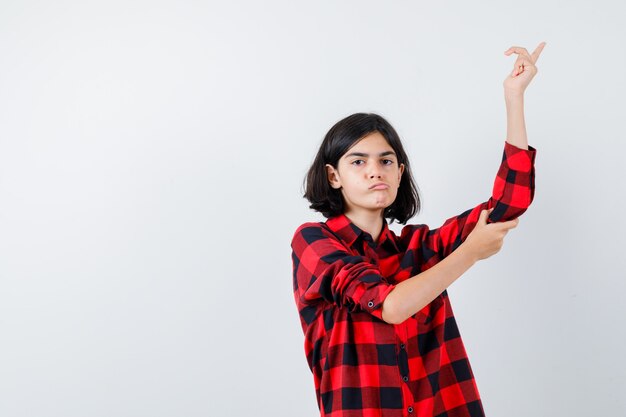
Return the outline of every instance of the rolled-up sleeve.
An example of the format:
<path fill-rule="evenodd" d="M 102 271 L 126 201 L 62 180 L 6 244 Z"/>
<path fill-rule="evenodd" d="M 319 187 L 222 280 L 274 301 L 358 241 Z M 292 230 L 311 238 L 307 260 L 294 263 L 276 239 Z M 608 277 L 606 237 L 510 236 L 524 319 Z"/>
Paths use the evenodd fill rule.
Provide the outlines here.
<path fill-rule="evenodd" d="M 300 311 L 306 311 L 306 308 L 321 303 L 331 303 L 341 308 L 347 308 L 350 312 L 365 311 L 382 320 L 382 304 L 387 295 L 393 290 L 394 285 L 389 283 L 382 275 L 378 267 L 370 262 L 364 257 L 353 253 L 347 248 L 331 233 L 322 228 L 319 223 L 310 222 L 304 224 L 297 229 L 292 240 L 293 279 L 294 295 Z"/>
<path fill-rule="evenodd" d="M 489 218 L 492 222 L 497 221 L 510 220 L 517 217 L 527 210 L 534 198 L 535 186 L 535 168 L 534 164 L 536 155 L 536 149 L 530 145 L 527 149 L 519 148 L 505 141 L 505 144 L 501 163 L 494 182 L 491 199 L 495 202 L 494 209 Z"/>

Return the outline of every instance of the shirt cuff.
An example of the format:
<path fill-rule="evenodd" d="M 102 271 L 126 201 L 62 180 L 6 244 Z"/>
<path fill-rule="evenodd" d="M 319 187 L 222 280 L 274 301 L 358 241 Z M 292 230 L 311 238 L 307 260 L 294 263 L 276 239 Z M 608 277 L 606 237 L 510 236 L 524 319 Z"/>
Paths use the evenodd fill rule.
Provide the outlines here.
<path fill-rule="evenodd" d="M 383 321 L 382 314 L 382 309 L 383 303 L 388 294 L 395 288 L 395 284 L 385 283 L 380 283 L 380 284 L 372 288 L 364 293 L 360 300 L 361 308 Z"/>
<path fill-rule="evenodd" d="M 527 150 L 516 146 L 505 140 L 504 153 L 504 157 L 509 168 L 515 171 L 524 172 L 529 172 L 534 164 L 537 149 L 529 145 Z"/>

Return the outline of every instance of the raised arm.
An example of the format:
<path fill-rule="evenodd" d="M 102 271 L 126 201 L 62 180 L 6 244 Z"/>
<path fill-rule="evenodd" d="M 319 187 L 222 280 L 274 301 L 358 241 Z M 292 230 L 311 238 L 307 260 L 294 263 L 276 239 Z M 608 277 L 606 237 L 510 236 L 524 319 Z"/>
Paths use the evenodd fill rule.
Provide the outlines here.
<path fill-rule="evenodd" d="M 416 264 L 421 266 L 422 270 L 431 267 L 459 247 L 473 229 L 482 210 L 494 208 L 487 219 L 488 223 L 508 221 L 516 218 L 525 212 L 534 199 L 535 183 L 535 166 L 536 149 L 528 145 L 524 117 L 524 91 L 537 72 L 535 64 L 546 43 L 542 41 L 531 55 L 525 48 L 512 47 L 505 51 L 506 56 L 512 53 L 518 54 L 513 70 L 503 82 L 507 115 L 507 133 L 501 163 L 494 182 L 491 197 L 486 201 L 456 216 L 447 219 L 441 227 L 431 230 L 423 224 L 405 226 L 402 231 L 401 238 L 408 249 L 414 251 Z"/>

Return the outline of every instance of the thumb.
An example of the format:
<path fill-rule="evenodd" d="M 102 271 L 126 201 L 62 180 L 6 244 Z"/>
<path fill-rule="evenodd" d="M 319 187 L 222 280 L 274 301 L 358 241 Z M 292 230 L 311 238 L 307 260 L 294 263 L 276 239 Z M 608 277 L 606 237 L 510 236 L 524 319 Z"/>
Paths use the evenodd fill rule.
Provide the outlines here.
<path fill-rule="evenodd" d="M 488 215 L 492 212 L 494 208 L 493 207 L 489 209 L 483 209 L 480 214 L 479 218 L 480 218 L 481 223 L 486 223 Z"/>

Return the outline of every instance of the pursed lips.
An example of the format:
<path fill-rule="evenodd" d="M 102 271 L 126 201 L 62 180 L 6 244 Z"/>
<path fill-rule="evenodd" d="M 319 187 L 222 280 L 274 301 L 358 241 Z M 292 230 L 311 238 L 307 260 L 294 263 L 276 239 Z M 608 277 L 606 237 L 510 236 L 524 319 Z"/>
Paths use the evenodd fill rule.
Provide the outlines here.
<path fill-rule="evenodd" d="M 383 183 L 377 183 L 370 187 L 370 189 L 377 190 L 381 190 L 389 188 L 389 187 L 387 184 Z"/>

